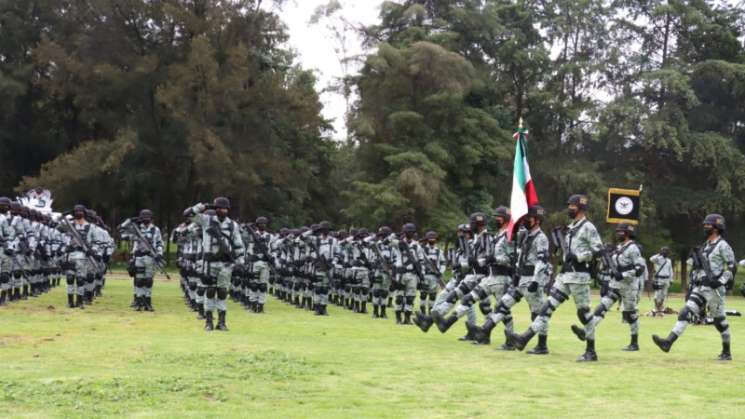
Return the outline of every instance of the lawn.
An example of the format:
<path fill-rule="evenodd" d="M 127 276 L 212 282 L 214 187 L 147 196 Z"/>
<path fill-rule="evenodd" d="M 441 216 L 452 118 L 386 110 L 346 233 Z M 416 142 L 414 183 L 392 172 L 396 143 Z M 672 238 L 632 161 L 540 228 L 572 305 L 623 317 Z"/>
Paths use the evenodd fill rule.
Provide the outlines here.
<path fill-rule="evenodd" d="M 380 320 L 330 307 L 330 317 L 319 318 L 270 298 L 264 315 L 251 314 L 231 302 L 228 315 L 229 332 L 203 332 L 201 322 L 183 305 L 177 281 L 157 281 L 154 293 L 155 313 L 137 313 L 130 310 L 131 284 L 123 275 L 110 277 L 103 297 L 85 311 L 66 309 L 63 287 L 39 298 L 0 307 L 0 417 L 272 417 L 318 417 L 329 418 L 392 417 L 450 418 L 455 417 L 702 417 L 745 416 L 745 323 L 741 317 L 730 317 L 734 362 L 720 363 L 714 360 L 720 349 L 718 332 L 711 326 L 692 326 L 667 355 L 652 345 L 651 333 L 666 335 L 676 318 L 642 318 L 639 353 L 620 352 L 628 340 L 628 327 L 620 322 L 621 312 L 611 311 L 597 331 L 598 364 L 576 364 L 575 359 L 585 348 L 568 329 L 576 319 L 572 301 L 559 308 L 553 319 L 549 341 L 551 355 L 540 357 L 494 350 L 502 341 L 501 327 L 495 329 L 491 348 L 456 341 L 465 328 L 459 322 L 444 336 L 434 328 L 426 335 L 414 327 L 396 326 L 393 319 Z M 518 329 L 523 331 L 529 318 L 525 302 L 514 312 Z M 745 312 L 743 297 L 729 297 L 728 307 Z M 646 312 L 652 304 L 644 295 L 642 311 Z M 682 302 L 678 297 L 670 305 L 678 309 Z"/>

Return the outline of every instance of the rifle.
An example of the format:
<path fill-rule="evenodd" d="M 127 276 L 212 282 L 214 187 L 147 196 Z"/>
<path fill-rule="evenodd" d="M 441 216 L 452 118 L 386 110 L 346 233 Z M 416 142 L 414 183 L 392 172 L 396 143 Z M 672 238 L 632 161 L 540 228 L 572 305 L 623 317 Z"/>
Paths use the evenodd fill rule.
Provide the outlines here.
<path fill-rule="evenodd" d="M 91 255 L 92 251 L 86 242 L 82 239 L 77 231 L 70 223 L 64 214 L 61 218 L 66 226 L 71 237 L 76 244 L 84 250 L 88 259 L 94 267 L 98 267 L 99 265 L 95 259 Z"/>
<path fill-rule="evenodd" d="M 402 249 L 406 251 L 407 256 L 414 267 L 415 273 L 421 282 L 425 281 L 424 275 L 422 271 L 422 268 L 419 262 L 414 256 L 409 245 L 403 240 L 399 240 L 399 246 L 404 248 Z"/>
<path fill-rule="evenodd" d="M 235 258 L 233 254 L 233 244 L 226 240 L 229 238 L 223 234 L 217 221 L 210 219 L 208 227 L 205 230 L 208 234 L 211 237 L 215 240 L 217 240 L 218 245 L 220 254 L 227 255 L 231 263 L 235 263 Z"/>
<path fill-rule="evenodd" d="M 382 269 L 388 274 L 391 279 L 395 277 L 392 268 L 386 259 L 382 254 L 379 247 L 377 242 L 371 242 L 370 246 L 372 250 L 379 262 Z"/>
<path fill-rule="evenodd" d="M 259 247 L 258 251 L 262 254 L 266 255 L 269 268 L 272 273 L 275 273 L 273 264 L 274 265 L 270 251 L 270 250 L 266 242 L 260 237 L 258 233 L 254 228 L 252 223 L 248 223 L 243 225 L 251 237 L 255 245 Z"/>
<path fill-rule="evenodd" d="M 313 240 L 312 233 L 311 231 L 307 231 L 301 235 L 304 242 L 309 245 L 316 254 L 319 261 L 320 261 L 322 270 L 326 272 L 331 272 L 331 265 L 325 257 L 320 251 L 317 245 Z"/>
<path fill-rule="evenodd" d="M 599 251 L 599 255 L 604 266 L 612 275 L 615 280 L 622 275 L 618 269 L 617 265 L 613 263 L 613 261 L 609 254 L 607 249 L 604 247 Z"/>
<path fill-rule="evenodd" d="M 438 285 L 443 289 L 445 289 L 446 285 L 442 278 L 442 274 L 437 270 L 435 265 L 434 264 L 431 259 L 425 255 L 425 261 L 427 264 L 428 269 L 435 275 Z"/>
<path fill-rule="evenodd" d="M 146 249 L 155 258 L 156 264 L 160 272 L 164 274 L 168 280 L 172 280 L 168 274 L 165 269 L 165 264 L 163 259 L 159 257 L 158 253 L 153 247 L 151 243 L 145 238 L 136 223 L 139 219 L 134 219 L 135 222 L 132 223 L 133 219 L 128 219 L 121 225 L 122 229 L 130 227 L 130 229 L 135 235 L 139 243 L 141 243 Z"/>
<path fill-rule="evenodd" d="M 691 252 L 691 256 L 693 260 L 693 268 L 699 270 L 703 270 L 706 278 L 706 284 L 700 284 L 710 286 L 717 282 L 711 270 L 708 258 L 703 254 L 702 246 L 698 246 L 693 248 Z"/>

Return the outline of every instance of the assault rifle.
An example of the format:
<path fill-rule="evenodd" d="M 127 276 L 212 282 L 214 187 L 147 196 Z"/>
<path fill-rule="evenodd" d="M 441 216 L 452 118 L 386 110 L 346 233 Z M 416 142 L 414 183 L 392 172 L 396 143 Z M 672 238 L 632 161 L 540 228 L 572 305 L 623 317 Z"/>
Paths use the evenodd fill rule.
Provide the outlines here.
<path fill-rule="evenodd" d="M 703 270 L 705 275 L 706 281 L 701 285 L 711 286 L 718 282 L 712 272 L 711 269 L 708 258 L 704 254 L 701 245 L 693 248 L 691 252 L 691 256 L 693 260 L 693 268 L 699 270 Z"/>
<path fill-rule="evenodd" d="M 78 247 L 82 248 L 86 254 L 87 258 L 93 266 L 98 268 L 99 266 L 98 262 L 92 256 L 93 252 L 86 242 L 82 238 L 74 227 L 70 223 L 65 214 L 63 214 L 61 218 L 69 234 Z"/>
<path fill-rule="evenodd" d="M 320 263 L 322 270 L 326 272 L 330 272 L 332 267 L 326 258 L 321 252 L 315 241 L 311 231 L 307 231 L 301 235 L 301 237 L 305 243 L 309 245 L 316 254 L 317 255 L 317 259 Z"/>
<path fill-rule="evenodd" d="M 137 225 L 140 220 L 137 218 L 132 219 L 127 219 L 121 226 L 122 229 L 129 229 L 138 241 L 145 249 L 148 252 L 152 255 L 155 260 L 155 263 L 160 272 L 165 275 L 168 280 L 172 280 L 165 269 L 165 261 L 154 248 L 147 238 L 146 239 Z"/>
<path fill-rule="evenodd" d="M 413 253 L 408 243 L 404 240 L 399 240 L 399 247 L 406 252 L 408 258 L 410 263 L 414 266 L 415 273 L 421 282 L 424 282 L 425 280 L 421 265 L 418 259 L 415 258 Z"/>

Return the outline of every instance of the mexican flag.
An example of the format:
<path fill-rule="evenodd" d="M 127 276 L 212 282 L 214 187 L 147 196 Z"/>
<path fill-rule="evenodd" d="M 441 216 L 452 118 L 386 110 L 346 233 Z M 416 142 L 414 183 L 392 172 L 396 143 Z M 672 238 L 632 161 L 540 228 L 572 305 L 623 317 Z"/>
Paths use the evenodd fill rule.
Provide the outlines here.
<path fill-rule="evenodd" d="M 508 239 L 511 240 L 514 228 L 521 218 L 527 214 L 529 207 L 538 204 L 538 199 L 534 184 L 531 177 L 527 157 L 526 147 L 528 133 L 527 129 L 519 128 L 513 136 L 516 141 L 512 189 L 510 205 L 511 211 L 511 218 L 508 233 Z"/>

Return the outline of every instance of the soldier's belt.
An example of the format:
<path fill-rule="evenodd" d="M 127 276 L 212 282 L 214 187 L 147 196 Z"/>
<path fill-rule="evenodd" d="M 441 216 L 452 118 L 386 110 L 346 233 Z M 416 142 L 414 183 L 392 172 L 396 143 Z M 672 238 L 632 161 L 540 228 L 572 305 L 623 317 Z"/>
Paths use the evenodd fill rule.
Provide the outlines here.
<path fill-rule="evenodd" d="M 508 276 L 512 275 L 513 271 L 512 267 L 507 266 L 497 265 L 492 265 L 491 267 L 490 265 L 491 274 L 497 276 Z"/>
<path fill-rule="evenodd" d="M 655 278 L 662 279 L 667 279 L 671 277 L 667 275 L 666 275 L 656 275 Z"/>
<path fill-rule="evenodd" d="M 535 266 L 531 265 L 527 265 L 520 268 L 519 271 L 520 276 L 534 276 L 535 272 Z"/>
<path fill-rule="evenodd" d="M 151 253 L 146 251 L 136 251 L 134 254 L 135 257 L 138 257 L 151 256 Z"/>
<path fill-rule="evenodd" d="M 225 255 L 205 255 L 204 257 L 204 261 L 213 263 L 214 262 L 223 262 L 227 263 L 231 262 L 231 258 L 229 256 Z"/>
<path fill-rule="evenodd" d="M 562 266 L 561 273 L 568 273 L 572 272 L 585 273 L 590 273 L 590 269 L 589 264 L 577 262 L 571 261 L 573 262 L 565 262 Z"/>

